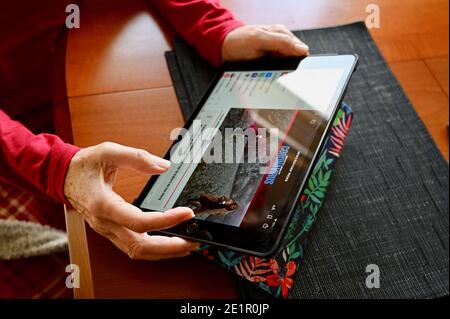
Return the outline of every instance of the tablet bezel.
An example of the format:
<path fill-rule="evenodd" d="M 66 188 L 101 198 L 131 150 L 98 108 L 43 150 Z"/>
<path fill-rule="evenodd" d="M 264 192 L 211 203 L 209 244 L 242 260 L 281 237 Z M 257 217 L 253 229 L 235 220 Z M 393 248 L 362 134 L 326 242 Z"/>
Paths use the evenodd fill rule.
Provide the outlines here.
<path fill-rule="evenodd" d="M 318 154 L 323 147 L 323 145 L 344 95 L 349 81 L 353 72 L 352 71 L 347 78 L 343 89 L 327 124 L 301 185 L 295 194 L 293 204 L 290 208 L 280 214 L 284 219 L 284 223 L 276 228 L 279 230 L 269 232 L 247 229 L 201 220 L 195 219 L 190 220 L 168 230 L 160 231 L 161 234 L 173 236 L 177 236 L 222 247 L 247 254 L 263 257 L 268 257 L 273 255 L 278 251 L 280 244 L 294 212 L 299 204 L 299 198 L 317 160 Z M 256 71 L 295 70 L 304 58 L 263 58 L 258 60 L 247 62 L 227 63 L 218 72 L 214 79 L 193 113 L 187 121 L 184 127 L 186 130 L 190 127 L 222 76 L 224 72 L 237 71 Z M 133 204 L 142 210 L 147 212 L 151 210 L 140 207 L 151 188 L 159 177 L 157 176 L 152 176 L 138 197 Z M 163 158 L 170 160 L 170 150 L 179 140 L 173 143 Z M 355 54 L 350 54 L 354 59 L 353 71 L 356 69 L 358 58 Z M 316 56 L 337 56 L 334 54 L 328 54 L 326 55 L 313 55 Z M 296 191 L 293 188 L 290 192 Z"/>

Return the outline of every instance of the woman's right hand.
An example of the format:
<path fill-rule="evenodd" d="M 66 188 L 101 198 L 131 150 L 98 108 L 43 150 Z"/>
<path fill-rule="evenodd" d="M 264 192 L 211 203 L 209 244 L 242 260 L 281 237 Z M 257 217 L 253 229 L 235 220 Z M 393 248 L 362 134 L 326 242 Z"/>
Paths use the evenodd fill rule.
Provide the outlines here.
<path fill-rule="evenodd" d="M 177 208 L 162 212 L 143 212 L 138 208 L 128 203 L 116 193 L 112 189 L 118 168 L 130 168 L 145 174 L 160 174 L 166 172 L 170 166 L 170 162 L 151 154 L 144 150 L 128 147 L 113 143 L 103 143 L 98 145 L 80 150 L 73 158 L 70 164 L 65 178 L 64 193 L 69 202 L 84 218 L 95 231 L 109 239 L 132 259 L 156 260 L 177 257 L 183 257 L 198 249 L 200 245 L 178 237 L 154 236 L 148 235 L 147 232 L 170 228 L 195 216 L 190 208 Z"/>

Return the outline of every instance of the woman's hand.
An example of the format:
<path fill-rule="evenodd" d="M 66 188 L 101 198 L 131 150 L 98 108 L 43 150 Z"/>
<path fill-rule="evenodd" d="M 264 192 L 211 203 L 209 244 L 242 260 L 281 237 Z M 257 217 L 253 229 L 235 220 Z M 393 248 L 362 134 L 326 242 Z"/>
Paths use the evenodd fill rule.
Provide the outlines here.
<path fill-rule="evenodd" d="M 272 54 L 284 56 L 304 56 L 309 54 L 309 47 L 301 41 L 283 25 L 261 26 L 249 25 L 240 27 L 232 31 L 225 37 L 222 48 L 222 62 L 248 60 L 259 58 L 267 54 Z"/>
<path fill-rule="evenodd" d="M 164 212 L 144 212 L 127 202 L 114 192 L 112 188 L 118 168 L 130 168 L 145 174 L 161 174 L 169 169 L 170 162 L 153 155 L 144 150 L 136 149 L 112 143 L 104 143 L 99 145 L 80 150 L 73 158 L 68 169 L 65 181 L 64 192 L 67 199 L 70 203 L 84 218 L 95 231 L 109 239 L 121 250 L 133 259 L 157 260 L 162 259 L 188 256 L 190 252 L 199 248 L 199 244 L 176 237 L 150 236 L 146 232 L 169 228 L 194 217 L 193 211 L 188 208 L 177 208 Z"/>

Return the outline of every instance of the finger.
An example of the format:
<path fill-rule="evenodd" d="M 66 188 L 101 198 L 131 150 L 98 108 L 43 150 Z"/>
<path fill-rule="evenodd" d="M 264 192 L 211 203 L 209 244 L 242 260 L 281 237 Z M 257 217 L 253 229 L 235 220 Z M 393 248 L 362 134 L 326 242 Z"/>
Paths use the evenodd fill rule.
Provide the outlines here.
<path fill-rule="evenodd" d="M 285 26 L 284 25 L 280 25 L 276 24 L 278 25 L 271 25 L 266 27 L 266 30 L 272 32 L 280 33 L 285 34 L 291 37 L 293 40 L 304 44 L 300 39 Z"/>
<path fill-rule="evenodd" d="M 286 56 L 300 56 L 307 55 L 309 50 L 308 46 L 302 43 L 295 40 L 290 36 L 284 33 L 266 31 L 262 31 L 262 32 L 259 38 L 259 48 L 261 51 L 268 52 L 277 53 Z"/>
<path fill-rule="evenodd" d="M 176 237 L 152 236 L 145 234 L 138 234 L 118 225 L 110 226 L 114 235 L 108 237 L 115 245 L 132 259 L 137 260 L 159 260 L 163 259 L 184 257 L 190 255 L 191 252 L 199 249 L 200 244 L 192 242 Z"/>
<path fill-rule="evenodd" d="M 199 249 L 195 246 L 189 245 L 171 253 L 162 254 L 152 253 L 144 253 L 143 250 L 145 246 L 145 243 L 141 244 L 142 248 L 138 247 L 133 250 L 129 249 L 133 246 L 124 242 L 119 237 L 115 237 L 111 239 L 112 243 L 123 252 L 128 255 L 131 259 L 136 260 L 145 260 L 154 261 L 166 259 L 186 257 L 190 255 L 192 251 Z"/>
<path fill-rule="evenodd" d="M 171 237 L 152 235 L 153 236 L 147 235 L 148 239 L 142 244 L 139 253 L 141 257 L 148 258 L 151 256 L 157 256 L 161 257 L 166 258 L 174 256 L 181 255 L 195 251 L 199 249 L 201 245 L 198 243 L 187 240 L 182 238 L 176 237 Z"/>
<path fill-rule="evenodd" d="M 307 50 L 307 55 L 309 52 L 309 47 L 306 43 L 301 40 L 292 32 L 285 26 L 283 25 L 273 25 L 268 27 L 268 31 L 284 34 L 288 35 L 289 36 L 297 43 L 301 46 L 305 46 Z"/>
<path fill-rule="evenodd" d="M 114 143 L 105 143 L 101 145 L 101 157 L 110 165 L 116 167 L 133 169 L 140 172 L 150 174 L 156 174 L 164 172 L 168 170 L 170 166 L 170 162 L 157 156 L 153 155 L 142 149 L 133 148 Z"/>
<path fill-rule="evenodd" d="M 139 233 L 161 230 L 173 227 L 194 217 L 194 212 L 190 209 L 181 207 L 169 210 L 165 212 L 143 212 L 135 206 L 128 203 L 111 190 L 107 190 L 102 200 L 101 208 L 101 212 L 99 212 L 99 217 L 110 220 L 129 229 Z"/>

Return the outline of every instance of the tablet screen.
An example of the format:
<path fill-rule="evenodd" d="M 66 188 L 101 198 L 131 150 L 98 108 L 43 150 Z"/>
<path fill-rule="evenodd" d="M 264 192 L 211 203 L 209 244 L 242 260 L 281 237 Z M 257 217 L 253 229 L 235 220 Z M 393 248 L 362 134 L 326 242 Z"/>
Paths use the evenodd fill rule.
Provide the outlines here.
<path fill-rule="evenodd" d="M 304 179 L 318 147 L 344 85 L 346 77 L 344 68 L 319 67 L 305 64 L 301 70 L 253 71 L 224 72 L 189 128 L 172 132 L 172 138 L 183 137 L 180 141 L 174 144 L 170 151 L 172 164 L 170 170 L 158 178 L 140 205 L 143 209 L 163 211 L 179 206 L 186 206 L 193 209 L 197 219 L 237 227 L 269 231 L 281 220 L 281 214 Z"/>

